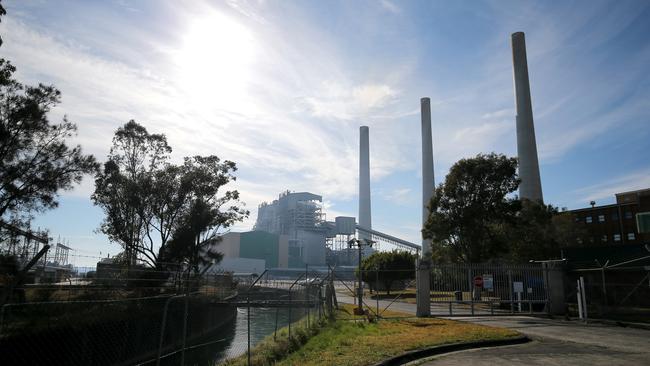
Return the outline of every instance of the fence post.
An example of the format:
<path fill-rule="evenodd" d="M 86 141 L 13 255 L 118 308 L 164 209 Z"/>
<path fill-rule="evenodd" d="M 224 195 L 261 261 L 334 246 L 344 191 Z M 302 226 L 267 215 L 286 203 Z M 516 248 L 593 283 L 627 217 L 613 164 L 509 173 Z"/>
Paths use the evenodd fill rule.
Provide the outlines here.
<path fill-rule="evenodd" d="M 378 289 L 379 279 L 379 275 L 378 273 L 379 269 L 377 265 L 376 272 L 375 290 L 376 304 L 376 309 L 377 321 L 379 317 L 379 296 Z"/>
<path fill-rule="evenodd" d="M 188 309 L 188 305 L 189 295 L 190 294 L 186 293 L 185 298 L 184 312 L 183 331 L 182 345 L 181 356 L 181 366 L 184 366 L 186 341 L 187 335 L 187 327 Z M 189 291 L 189 286 L 187 291 L 188 293 Z"/>
<path fill-rule="evenodd" d="M 606 286 L 605 272 L 605 268 L 604 265 L 601 269 L 602 284 L 603 296 L 603 303 L 605 307 L 608 305 L 607 293 Z"/>
<path fill-rule="evenodd" d="M 474 288 L 473 284 L 472 271 L 471 264 L 468 264 L 468 279 L 469 291 L 471 307 L 471 314 L 473 317 L 474 313 Z"/>
<path fill-rule="evenodd" d="M 577 298 L 578 311 L 579 319 L 584 319 L 583 314 L 582 295 L 581 293 L 582 291 L 580 280 L 578 278 L 576 286 L 577 292 L 576 294 Z"/>
<path fill-rule="evenodd" d="M 4 328 L 5 309 L 5 308 L 9 306 L 9 304 L 3 304 L 0 311 L 0 335 L 2 335 Z"/>
<path fill-rule="evenodd" d="M 278 306 L 276 308 L 275 325 L 274 330 L 274 336 L 273 338 L 275 342 L 276 340 L 277 330 L 278 322 L 279 308 L 280 308 L 278 303 Z"/>
<path fill-rule="evenodd" d="M 160 360 L 162 356 L 162 350 L 164 338 L 164 334 L 166 327 L 166 322 L 168 310 L 169 303 L 175 298 L 179 296 L 177 295 L 173 296 L 172 296 L 166 300 L 165 306 L 163 311 L 163 315 L 161 327 L 161 331 L 160 335 L 158 352 L 156 365 L 159 366 L 160 364 Z"/>
<path fill-rule="evenodd" d="M 510 304 L 511 310 L 511 314 L 514 314 L 514 305 L 513 292 L 513 288 L 512 273 L 510 269 L 509 269 L 507 273 L 508 273 L 509 291 Z"/>
<path fill-rule="evenodd" d="M 247 365 L 250 366 L 251 364 L 251 347 L 250 326 L 250 287 L 247 293 Z"/>
<path fill-rule="evenodd" d="M 288 337 L 290 340 L 291 336 L 291 329 L 292 317 L 291 319 L 292 313 L 292 299 L 291 286 L 289 289 L 289 302 L 288 321 Z"/>
<path fill-rule="evenodd" d="M 586 296 L 586 291 L 584 283 L 584 277 L 581 276 L 579 280 L 580 281 L 581 293 L 583 308 L 583 313 L 585 322 L 586 322 L 588 318 L 588 314 Z"/>

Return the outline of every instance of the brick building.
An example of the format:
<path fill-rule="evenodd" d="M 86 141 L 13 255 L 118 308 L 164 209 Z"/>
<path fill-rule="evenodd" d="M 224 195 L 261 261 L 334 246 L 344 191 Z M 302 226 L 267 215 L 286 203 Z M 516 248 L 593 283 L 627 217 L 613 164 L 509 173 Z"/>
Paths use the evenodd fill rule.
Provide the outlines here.
<path fill-rule="evenodd" d="M 650 233 L 647 229 L 650 219 L 650 188 L 641 190 L 620 193 L 616 193 L 616 203 L 612 204 L 572 210 L 576 221 L 585 225 L 587 236 L 577 240 L 588 240 L 588 244 L 600 244 L 604 245 L 621 244 L 650 244 Z"/>

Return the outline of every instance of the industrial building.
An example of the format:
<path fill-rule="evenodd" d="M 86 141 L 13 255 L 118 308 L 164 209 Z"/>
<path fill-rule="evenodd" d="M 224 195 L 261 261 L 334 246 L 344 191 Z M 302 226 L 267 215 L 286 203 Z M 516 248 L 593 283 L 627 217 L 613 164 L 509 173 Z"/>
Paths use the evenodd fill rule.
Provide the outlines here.
<path fill-rule="evenodd" d="M 329 222 L 323 210 L 322 196 L 308 192 L 282 192 L 277 199 L 269 203 L 263 202 L 258 207 L 257 218 L 252 231 L 239 233 L 227 233 L 222 236 L 222 240 L 215 249 L 225 255 L 219 264 L 212 266 L 211 270 L 220 270 L 244 273 L 259 273 L 261 268 L 287 270 L 309 267 L 344 266 L 357 266 L 359 251 L 350 247 L 351 239 L 356 238 L 373 243 L 373 247 L 363 246 L 361 256 L 367 256 L 379 249 L 379 242 L 410 251 L 419 252 L 420 246 L 398 238 L 373 230 L 371 224 L 370 174 L 369 155 L 369 130 L 367 126 L 360 126 L 359 201 L 359 224 L 354 217 L 340 216 Z M 433 186 L 433 171 L 431 177 L 429 196 Z M 431 163 L 432 170 L 432 158 L 426 161 Z"/>
<path fill-rule="evenodd" d="M 291 192 L 287 191 L 280 194 L 277 200 L 270 203 L 263 203 L 259 205 L 257 219 L 253 230 L 257 232 L 261 231 L 281 236 L 286 236 L 288 241 L 288 267 L 319 266 L 324 266 L 332 262 L 332 253 L 346 249 L 348 241 L 356 234 L 356 222 L 354 217 L 336 217 L 334 221 L 327 221 L 322 209 L 322 196 L 307 192 Z"/>
<path fill-rule="evenodd" d="M 630 244 L 650 244 L 650 188 L 620 193 L 615 194 L 617 203 L 598 206 L 592 200 L 592 207 L 577 209 L 569 211 L 575 216 L 575 221 L 583 225 L 587 233 L 586 239 L 578 238 L 579 241 L 588 240 L 578 244 L 597 245 Z"/>

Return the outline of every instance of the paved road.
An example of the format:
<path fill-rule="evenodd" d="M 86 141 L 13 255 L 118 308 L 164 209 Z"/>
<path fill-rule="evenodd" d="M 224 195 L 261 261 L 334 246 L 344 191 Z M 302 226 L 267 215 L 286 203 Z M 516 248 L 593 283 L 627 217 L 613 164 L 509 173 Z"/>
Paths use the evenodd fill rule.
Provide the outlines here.
<path fill-rule="evenodd" d="M 477 365 L 514 365 L 518 366 L 549 365 L 586 365 L 590 366 L 639 365 L 650 365 L 650 331 L 593 323 L 585 324 L 575 321 L 552 320 L 527 316 L 505 316 L 487 317 L 455 317 L 451 319 L 493 326 L 505 327 L 519 331 L 535 341 L 524 345 L 466 351 L 440 356 L 428 361 L 424 365 L 438 366 Z M 415 314 L 415 304 L 393 303 L 389 309 Z M 337 294 L 339 302 L 352 302 L 353 298 Z M 380 310 L 389 304 L 388 302 L 380 301 Z"/>

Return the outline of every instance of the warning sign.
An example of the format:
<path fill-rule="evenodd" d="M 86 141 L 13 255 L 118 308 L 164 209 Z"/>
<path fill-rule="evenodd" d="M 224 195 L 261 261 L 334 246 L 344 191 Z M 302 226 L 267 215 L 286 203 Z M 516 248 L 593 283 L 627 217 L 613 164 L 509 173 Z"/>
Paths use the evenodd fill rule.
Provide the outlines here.
<path fill-rule="evenodd" d="M 493 276 L 492 274 L 483 274 L 482 276 L 483 282 L 483 286 L 482 286 L 485 290 L 492 291 L 494 287 L 494 283 Z"/>
<path fill-rule="evenodd" d="M 473 282 L 475 287 L 483 287 L 484 281 L 483 283 L 483 278 L 480 276 L 475 276 Z"/>

